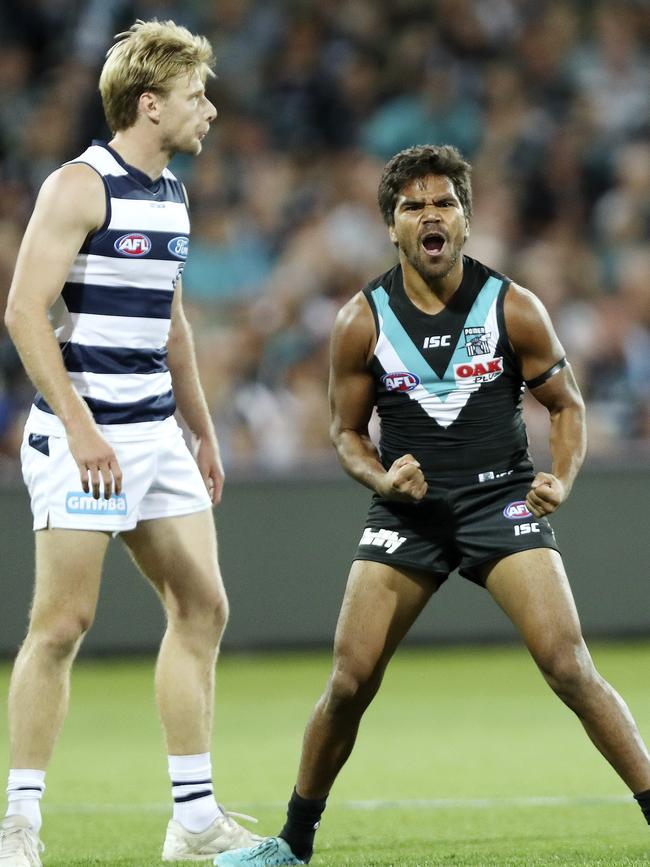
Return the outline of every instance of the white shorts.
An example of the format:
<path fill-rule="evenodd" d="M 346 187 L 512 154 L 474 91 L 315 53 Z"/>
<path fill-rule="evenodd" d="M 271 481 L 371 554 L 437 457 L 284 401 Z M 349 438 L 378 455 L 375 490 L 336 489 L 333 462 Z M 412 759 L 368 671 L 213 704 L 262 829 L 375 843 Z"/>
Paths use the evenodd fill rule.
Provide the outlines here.
<path fill-rule="evenodd" d="M 36 433 L 33 429 L 25 431 L 21 449 L 22 471 L 31 499 L 34 531 L 48 527 L 57 528 L 99 530 L 115 533 L 133 529 L 139 521 L 188 514 L 210 508 L 211 502 L 196 463 L 187 447 L 180 428 L 174 418 L 170 417 L 157 428 L 156 437 L 131 441 L 117 440 L 111 442 L 123 473 L 123 491 L 107 500 L 101 497 L 97 500 L 82 490 L 78 468 L 69 450 L 66 438 Z"/>

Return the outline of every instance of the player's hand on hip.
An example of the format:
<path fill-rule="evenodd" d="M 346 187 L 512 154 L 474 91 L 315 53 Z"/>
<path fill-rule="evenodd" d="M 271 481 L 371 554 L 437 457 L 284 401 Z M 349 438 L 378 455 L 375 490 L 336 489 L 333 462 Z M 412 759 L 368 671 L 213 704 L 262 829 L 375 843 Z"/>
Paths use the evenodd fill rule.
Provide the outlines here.
<path fill-rule="evenodd" d="M 217 441 L 211 437 L 196 437 L 195 442 L 195 458 L 213 505 L 218 504 L 221 500 L 225 476 Z"/>
<path fill-rule="evenodd" d="M 68 433 L 68 445 L 71 453 L 79 469 L 82 489 L 87 493 L 91 491 L 94 498 L 99 499 L 102 488 L 104 499 L 110 499 L 112 495 L 121 493 L 122 487 L 122 472 L 116 455 L 112 447 L 92 424 L 78 432 Z"/>
<path fill-rule="evenodd" d="M 526 499 L 526 504 L 529 510 L 538 518 L 552 513 L 559 507 L 566 497 L 566 490 L 562 481 L 552 474 L 541 472 L 535 476 Z"/>
<path fill-rule="evenodd" d="M 425 496 L 428 486 L 418 462 L 412 455 L 406 454 L 399 458 L 391 465 L 383 479 L 382 489 L 377 492 L 381 495 L 394 500 L 418 502 Z"/>

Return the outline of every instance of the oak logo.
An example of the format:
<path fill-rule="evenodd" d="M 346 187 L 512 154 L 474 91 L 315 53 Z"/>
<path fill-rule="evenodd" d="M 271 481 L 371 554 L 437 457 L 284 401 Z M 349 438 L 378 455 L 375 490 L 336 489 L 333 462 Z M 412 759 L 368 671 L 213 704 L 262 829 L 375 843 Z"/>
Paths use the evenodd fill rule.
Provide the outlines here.
<path fill-rule="evenodd" d="M 500 376 L 503 372 L 503 357 L 497 357 L 484 362 L 466 363 L 456 364 L 454 368 L 456 380 L 478 383 L 484 383 L 492 381 Z"/>

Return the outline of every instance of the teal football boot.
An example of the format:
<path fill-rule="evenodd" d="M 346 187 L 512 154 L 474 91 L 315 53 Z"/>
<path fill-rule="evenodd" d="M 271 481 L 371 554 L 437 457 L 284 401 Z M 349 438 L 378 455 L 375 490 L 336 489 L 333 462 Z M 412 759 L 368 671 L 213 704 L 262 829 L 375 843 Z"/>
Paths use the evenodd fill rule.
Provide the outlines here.
<path fill-rule="evenodd" d="M 214 859 L 214 864 L 218 867 L 284 867 L 290 865 L 301 865 L 306 863 L 295 856 L 286 841 L 280 837 L 269 837 L 253 848 L 242 848 L 222 853 Z"/>

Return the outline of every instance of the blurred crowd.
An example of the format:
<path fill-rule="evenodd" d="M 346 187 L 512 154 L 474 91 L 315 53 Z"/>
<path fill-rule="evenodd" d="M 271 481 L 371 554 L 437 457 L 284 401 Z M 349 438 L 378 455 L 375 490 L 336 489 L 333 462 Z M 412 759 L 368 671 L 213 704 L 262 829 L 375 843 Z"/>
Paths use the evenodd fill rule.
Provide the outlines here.
<path fill-rule="evenodd" d="M 98 72 L 113 35 L 139 18 L 170 18 L 210 37 L 217 57 L 217 75 L 208 88 L 220 114 L 198 160 L 176 158 L 172 167 L 188 187 L 192 213 L 190 256 L 184 274 L 185 299 L 195 336 L 201 373 L 228 467 L 296 475 L 308 467 L 329 467 L 334 458 L 328 436 L 328 338 L 337 309 L 371 278 L 392 266 L 396 258 L 375 202 L 382 164 L 399 149 L 418 143 L 452 143 L 474 164 L 475 215 L 467 251 L 537 293 L 549 309 L 587 400 L 591 456 L 648 458 L 650 446 L 650 5 L 640 0 L 204 0 L 3 0 L 0 24 L 0 292 L 6 296 L 19 243 L 39 185 L 56 166 L 80 153 L 92 138 L 108 138 L 97 90 Z M 0 473 L 14 474 L 23 419 L 33 394 L 6 334 L 0 333 Z M 527 417 L 533 449 L 545 453 L 546 414 L 527 398 Z"/>

